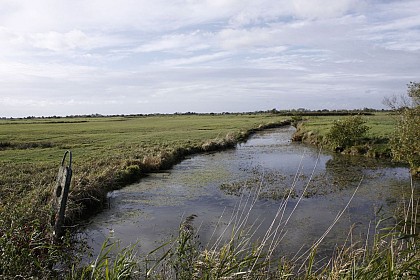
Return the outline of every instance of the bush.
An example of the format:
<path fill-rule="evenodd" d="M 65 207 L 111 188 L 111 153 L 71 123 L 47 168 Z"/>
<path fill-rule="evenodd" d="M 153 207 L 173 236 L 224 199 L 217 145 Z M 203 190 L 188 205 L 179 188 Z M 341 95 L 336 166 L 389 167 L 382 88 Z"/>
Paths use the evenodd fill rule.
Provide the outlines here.
<path fill-rule="evenodd" d="M 360 139 L 364 137 L 369 129 L 369 127 L 365 125 L 366 121 L 365 121 L 359 116 L 352 116 L 342 120 L 336 120 L 328 133 L 326 137 L 327 137 L 328 142 L 334 146 L 334 148 L 341 148 L 343 149 L 355 145 Z"/>
<path fill-rule="evenodd" d="M 398 161 L 405 162 L 409 164 L 413 174 L 418 176 L 420 173 L 420 106 L 412 109 L 408 109 L 404 110 L 401 114 L 393 136 L 390 141 L 393 159 Z"/>
<path fill-rule="evenodd" d="M 392 137 L 390 143 L 393 159 L 398 161 L 405 162 L 409 164 L 413 175 L 420 176 L 420 83 L 411 82 L 406 86 L 408 87 L 406 95 L 402 95 L 401 99 L 405 101 L 404 103 L 398 103 L 396 99 L 385 98 L 384 103 L 389 105 L 392 108 L 398 108 L 399 119 L 393 136 Z"/>

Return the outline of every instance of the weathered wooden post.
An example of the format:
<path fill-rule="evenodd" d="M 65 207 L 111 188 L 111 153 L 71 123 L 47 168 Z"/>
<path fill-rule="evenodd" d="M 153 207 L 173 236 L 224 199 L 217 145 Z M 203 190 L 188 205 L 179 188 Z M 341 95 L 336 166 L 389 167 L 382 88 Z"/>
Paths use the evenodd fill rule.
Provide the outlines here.
<path fill-rule="evenodd" d="M 53 197 L 55 219 L 54 220 L 54 231 L 53 233 L 54 237 L 54 241 L 58 241 L 62 237 L 63 233 L 63 226 L 65 218 L 65 213 L 70 184 L 71 183 L 72 173 L 71 165 L 72 163 L 72 151 L 66 151 L 63 157 L 58 173 L 55 186 L 54 193 L 54 199 Z M 69 156 L 69 165 L 65 167 L 65 161 L 68 154 Z"/>

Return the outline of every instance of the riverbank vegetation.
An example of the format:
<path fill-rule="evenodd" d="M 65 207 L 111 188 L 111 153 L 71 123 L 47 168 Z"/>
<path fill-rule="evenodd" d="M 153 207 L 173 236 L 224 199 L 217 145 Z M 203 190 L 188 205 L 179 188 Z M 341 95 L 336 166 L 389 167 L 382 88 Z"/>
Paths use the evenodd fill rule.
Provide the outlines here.
<path fill-rule="evenodd" d="M 74 225 L 78 219 L 101 210 L 106 203 L 106 193 L 137 180 L 151 172 L 169 168 L 186 156 L 194 153 L 217 150 L 233 147 L 237 142 L 245 140 L 249 135 L 258 130 L 287 124 L 286 118 L 270 114 L 238 115 L 182 115 L 96 118 L 74 118 L 44 119 L 40 118 L 20 119 L 4 119 L 0 121 L 0 276 L 10 276 L 19 274 L 24 278 L 40 275 L 46 278 L 60 260 L 67 258 L 65 241 L 63 244 L 51 244 L 52 229 L 50 223 L 52 216 L 51 200 L 55 178 L 63 155 L 66 150 L 71 150 L 73 154 L 73 176 L 66 215 L 68 225 Z"/>
<path fill-rule="evenodd" d="M 410 166 L 411 171 L 414 176 L 420 176 L 420 83 L 410 82 L 408 88 L 406 95 L 396 96 L 385 98 L 384 103 L 392 109 L 391 111 L 379 112 L 364 115 L 336 117 L 322 116 L 300 117 L 296 124 L 297 130 L 293 137 L 294 141 L 301 141 L 343 153 L 355 155 L 363 155 L 371 157 L 390 158 L 396 161 L 406 163 Z"/>
<path fill-rule="evenodd" d="M 393 158 L 396 160 L 405 162 L 409 164 L 413 174 L 419 176 L 420 176 L 420 83 L 409 82 L 406 97 L 407 98 L 401 97 L 404 102 L 397 105 L 398 101 L 390 101 L 390 99 L 384 99 L 387 104 L 398 112 L 399 117 L 395 132 L 391 139 L 391 146 L 393 154 Z"/>
<path fill-rule="evenodd" d="M 328 149 L 346 154 L 357 155 L 365 155 L 370 157 L 383 158 L 387 158 L 391 157 L 391 149 L 389 145 L 390 138 L 394 132 L 397 121 L 395 114 L 388 112 L 378 112 L 374 114 L 362 116 L 358 115 L 354 116 L 320 116 L 304 117 L 297 123 L 297 130 L 293 137 L 293 141 L 300 141 L 314 145 L 321 146 Z"/>
<path fill-rule="evenodd" d="M 418 276 L 418 256 L 417 209 L 412 202 L 402 223 L 398 222 L 395 228 L 379 234 L 373 247 L 350 243 L 341 248 L 337 248 L 337 254 L 324 266 L 316 266 L 316 245 L 307 256 L 307 260 L 299 263 L 294 260 L 266 258 L 267 253 L 249 238 L 250 231 L 238 231 L 230 241 L 211 248 L 202 247 L 197 241 L 192 218 L 181 225 L 179 234 L 162 256 L 158 254 L 160 249 L 143 259 L 138 259 L 130 248 L 124 249 L 115 256 L 112 251 L 113 244 L 106 243 L 101 253 L 93 264 L 81 267 L 77 259 L 77 246 L 71 242 L 72 236 L 68 235 L 58 244 L 51 243 L 51 197 L 55 178 L 62 155 L 67 150 L 73 150 L 73 177 L 67 213 L 67 225 L 72 226 L 85 215 L 100 211 L 106 202 L 106 193 L 138 180 L 147 173 L 169 168 L 190 154 L 230 148 L 256 131 L 289 123 L 282 115 L 275 112 L 268 114 L 179 115 L 161 116 L 133 116 L 44 119 L 40 118 L 0 120 L 0 277 L 14 279 L 37 278 L 56 278 L 65 271 L 67 279 L 121 279 L 138 278 L 163 279 L 174 276 L 183 279 L 219 279 L 223 277 L 227 279 L 259 279 L 269 277 L 280 279 L 328 277 L 352 277 L 363 279 L 364 275 L 376 275 Z M 388 113 L 366 114 L 368 144 L 387 144 L 396 122 Z M 310 116 L 303 127 L 313 132 L 305 134 L 311 141 L 327 133 L 337 116 Z M 296 120 L 300 119 L 300 115 L 294 115 Z"/>

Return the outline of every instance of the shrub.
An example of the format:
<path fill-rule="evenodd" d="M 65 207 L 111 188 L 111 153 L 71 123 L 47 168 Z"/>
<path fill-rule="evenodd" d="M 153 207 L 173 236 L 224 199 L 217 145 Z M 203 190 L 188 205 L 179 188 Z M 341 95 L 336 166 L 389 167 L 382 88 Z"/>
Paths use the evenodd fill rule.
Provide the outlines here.
<path fill-rule="evenodd" d="M 404 110 L 401 114 L 393 136 L 390 141 L 393 159 L 399 161 L 405 162 L 409 164 L 413 174 L 417 175 L 420 174 L 420 106 L 412 109 L 408 109 Z"/>
<path fill-rule="evenodd" d="M 338 120 L 334 121 L 333 125 L 326 137 L 327 137 L 328 142 L 332 144 L 336 148 L 344 148 L 352 146 L 357 143 L 357 141 L 364 137 L 369 129 L 369 127 L 365 125 L 366 121 L 365 121 L 359 116 L 352 116 L 342 120 Z"/>
<path fill-rule="evenodd" d="M 402 99 L 406 102 L 398 102 L 396 98 L 393 99 L 387 98 L 383 102 L 393 109 L 397 108 L 399 119 L 394 134 L 391 139 L 390 143 L 393 159 L 399 161 L 409 163 L 413 175 L 420 176 L 420 83 L 411 82 L 406 86 L 408 87 L 406 95 L 402 95 Z"/>

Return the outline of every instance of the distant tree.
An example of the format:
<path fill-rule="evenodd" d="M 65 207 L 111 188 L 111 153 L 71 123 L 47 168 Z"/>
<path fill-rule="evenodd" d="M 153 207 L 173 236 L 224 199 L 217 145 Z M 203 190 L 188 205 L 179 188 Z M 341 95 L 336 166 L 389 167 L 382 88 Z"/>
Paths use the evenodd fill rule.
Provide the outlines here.
<path fill-rule="evenodd" d="M 334 121 L 333 125 L 328 133 L 326 137 L 327 137 L 328 142 L 335 146 L 335 148 L 345 148 L 354 145 L 360 139 L 364 137 L 369 129 L 369 127 L 365 125 L 366 121 L 360 116 L 356 115 L 357 116 L 350 116 L 343 120 L 338 120 Z"/>
<path fill-rule="evenodd" d="M 420 105 L 420 83 L 412 82 L 411 82 L 407 85 L 408 89 L 406 94 L 396 95 L 395 94 L 391 96 L 387 97 L 384 98 L 382 102 L 383 104 L 392 110 L 399 111 L 401 111 L 407 108 L 414 108 Z"/>
<path fill-rule="evenodd" d="M 407 95 L 396 95 L 394 94 L 393 96 L 387 97 L 384 98 L 382 103 L 389 108 L 394 111 L 401 111 L 405 109 L 410 107 L 410 101 Z"/>

